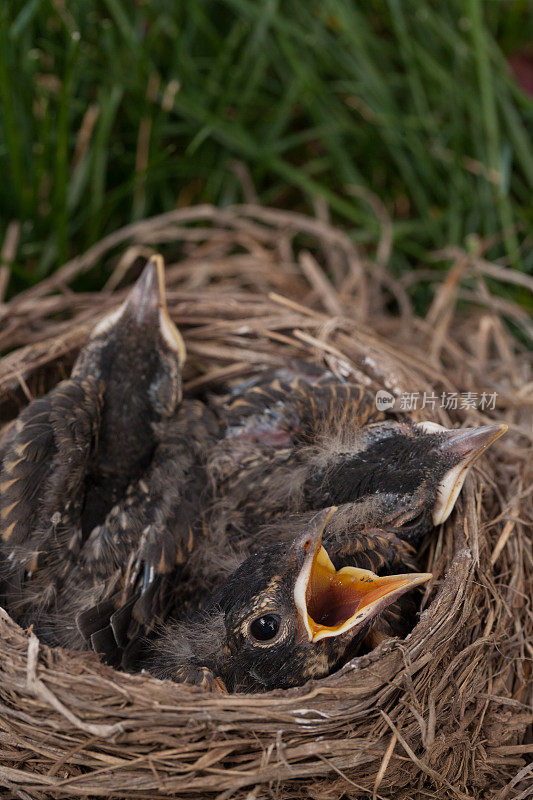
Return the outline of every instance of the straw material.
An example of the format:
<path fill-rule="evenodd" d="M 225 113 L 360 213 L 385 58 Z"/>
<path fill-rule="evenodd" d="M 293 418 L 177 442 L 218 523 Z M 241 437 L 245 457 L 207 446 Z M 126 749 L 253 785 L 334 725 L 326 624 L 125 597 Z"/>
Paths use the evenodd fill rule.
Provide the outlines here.
<path fill-rule="evenodd" d="M 74 357 L 97 319 L 120 301 L 145 257 L 156 249 L 166 254 L 169 309 L 183 331 L 189 355 L 185 375 L 187 393 L 193 394 L 295 356 L 313 359 L 345 376 L 394 393 L 436 393 L 438 403 L 413 415 L 451 425 L 507 421 L 511 430 L 489 450 L 466 483 L 456 510 L 444 527 L 429 536 L 419 566 L 435 573 L 426 591 L 420 620 L 406 641 L 391 640 L 348 664 L 340 673 L 297 689 L 257 695 L 220 696 L 146 677 L 122 674 L 100 664 L 95 656 L 48 649 L 3 614 L 0 618 L 0 786 L 9 798 L 235 798 L 251 800 L 266 798 L 489 798 L 503 800 L 528 797 L 532 774 L 525 728 L 531 721 L 531 543 L 531 375 L 526 349 L 511 337 L 503 315 L 527 335 L 528 317 L 521 308 L 488 292 L 491 280 L 528 283 L 530 279 L 456 250 L 440 255 L 452 259 L 451 270 L 407 274 L 402 284 L 385 270 L 391 243 L 386 219 L 375 260 L 359 252 L 346 235 L 330 226 L 322 208 L 321 219 L 249 205 L 220 210 L 204 206 L 176 211 L 132 225 L 109 236 L 38 285 L 0 307 L 0 350 L 8 353 L 0 362 L 0 420 L 12 420 L 28 399 L 43 393 L 68 373 Z M 474 392 L 498 393 L 496 410 L 439 407 L 442 392 Z M 76 276 L 104 265 L 110 277 L 102 294 L 75 294 L 71 288 Z M 413 282 L 427 280 L 435 295 L 426 318 L 414 316 L 409 297 Z"/>

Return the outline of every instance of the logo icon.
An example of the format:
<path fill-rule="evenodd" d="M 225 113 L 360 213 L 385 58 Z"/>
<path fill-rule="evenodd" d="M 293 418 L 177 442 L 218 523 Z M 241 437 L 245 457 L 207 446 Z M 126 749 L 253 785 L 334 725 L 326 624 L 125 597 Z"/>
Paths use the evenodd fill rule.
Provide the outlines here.
<path fill-rule="evenodd" d="M 395 401 L 394 396 L 390 393 L 384 390 L 378 390 L 376 394 L 375 402 L 376 408 L 380 411 L 384 411 L 393 408 Z"/>

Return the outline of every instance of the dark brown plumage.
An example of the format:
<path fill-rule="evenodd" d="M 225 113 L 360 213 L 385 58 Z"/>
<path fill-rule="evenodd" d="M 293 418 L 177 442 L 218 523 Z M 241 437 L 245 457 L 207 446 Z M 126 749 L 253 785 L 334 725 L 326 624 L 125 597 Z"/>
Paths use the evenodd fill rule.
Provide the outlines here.
<path fill-rule="evenodd" d="M 122 646 L 156 619 L 165 601 L 165 580 L 185 558 L 192 545 L 192 524 L 197 515 L 199 464 L 218 428 L 212 415 L 200 402 L 181 402 L 181 370 L 185 356 L 183 340 L 166 312 L 162 258 L 152 258 L 123 305 L 98 324 L 75 364 L 70 378 L 30 405 L 21 413 L 6 442 L 0 481 L 0 521 L 5 564 L 5 596 L 9 610 L 21 623 L 35 623 L 41 636 L 51 643 L 84 649 L 90 642 L 98 651 L 112 651 L 110 615 Z"/>
<path fill-rule="evenodd" d="M 316 510 L 331 505 L 354 504 L 354 517 L 381 526 L 386 517 L 396 531 L 401 528 L 403 538 L 415 542 L 434 525 L 443 521 L 452 509 L 467 468 L 488 445 L 504 432 L 507 426 L 491 426 L 469 430 L 447 430 L 434 423 L 413 423 L 408 418 L 388 419 L 375 408 L 374 396 L 361 386 L 347 383 L 316 367 L 295 364 L 289 368 L 283 368 L 237 390 L 217 411 L 226 425 L 225 435 L 214 449 L 209 461 L 209 470 L 218 495 L 217 515 L 227 527 L 231 538 L 246 537 L 264 522 L 279 515 Z"/>
<path fill-rule="evenodd" d="M 281 522 L 277 543 L 265 547 L 245 560 L 237 570 L 224 581 L 204 608 L 172 626 L 155 642 L 151 670 L 160 677 L 202 686 L 208 690 L 257 691 L 294 686 L 328 674 L 355 653 L 375 618 L 412 588 L 428 579 L 431 575 L 414 572 L 413 549 L 392 534 L 379 530 L 350 531 L 328 530 L 321 548 L 322 531 L 334 508 L 318 513 L 303 526 L 291 544 Z M 407 605 L 402 612 L 414 614 L 414 607 Z"/>
<path fill-rule="evenodd" d="M 125 498 L 110 511 L 103 525 L 94 528 L 62 586 L 58 602 L 61 620 L 56 626 L 56 637 L 60 630 L 62 642 L 70 646 L 82 635 L 94 650 L 106 656 L 108 661 L 130 667 L 134 666 L 138 641 L 166 614 L 182 568 L 196 543 L 197 529 L 204 487 L 202 463 L 217 431 L 216 423 L 203 404 L 197 401 L 184 401 L 178 411 L 159 431 L 160 440 L 149 466 L 138 481 L 129 485 Z M 74 615 L 61 612 L 62 607 L 72 607 L 73 597 L 79 609 Z"/>
<path fill-rule="evenodd" d="M 164 664 L 159 674 L 217 689 L 211 673 L 221 674 L 230 687 L 255 687 L 239 661 L 228 659 L 228 610 L 238 602 L 241 617 L 256 608 L 256 586 L 289 581 L 275 573 L 291 540 L 310 523 L 317 509 L 332 502 L 341 504 L 326 533 L 327 547 L 338 559 L 353 558 L 353 563 L 383 575 L 399 564 L 414 569 L 409 543 L 417 544 L 422 534 L 447 517 L 453 507 L 466 471 L 478 455 L 506 430 L 504 425 L 450 432 L 433 423 L 415 424 L 406 419 L 387 420 L 373 408 L 373 400 L 363 388 L 347 384 L 313 367 L 293 365 L 239 390 L 218 409 L 226 425 L 224 438 L 213 448 L 208 466 L 218 499 L 205 518 L 204 546 L 193 557 L 189 569 L 197 588 L 214 597 L 203 616 L 199 610 L 187 623 L 175 628 L 163 650 L 174 649 L 173 662 Z M 414 624 L 416 610 L 410 597 L 390 605 L 356 640 L 365 639 L 371 645 L 390 635 L 405 636 Z M 293 663 L 294 680 L 299 682 L 312 673 Z M 292 685 L 289 666 L 285 674 L 267 686 Z M 223 582 L 229 564 L 245 561 Z M 173 672 L 176 661 L 188 653 L 189 659 Z M 322 674 L 313 660 L 312 675 Z M 198 645 L 187 645 L 187 636 Z M 197 625 L 205 630 L 201 637 Z"/>

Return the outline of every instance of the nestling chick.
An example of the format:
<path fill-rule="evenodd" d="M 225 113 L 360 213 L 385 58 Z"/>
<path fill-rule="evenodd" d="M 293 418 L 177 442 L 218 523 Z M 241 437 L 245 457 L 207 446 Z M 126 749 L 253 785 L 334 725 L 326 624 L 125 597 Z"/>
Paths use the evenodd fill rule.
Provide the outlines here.
<path fill-rule="evenodd" d="M 309 679 L 326 675 L 355 653 L 372 620 L 406 592 L 431 578 L 428 573 L 412 573 L 412 548 L 392 535 L 381 531 L 350 532 L 341 543 L 337 537 L 321 544 L 324 528 L 335 508 L 317 513 L 289 545 L 282 543 L 273 544 L 252 555 L 225 581 L 204 610 L 169 628 L 166 634 L 155 642 L 152 670 L 157 676 L 221 691 L 263 691 L 300 685 Z M 388 573 L 380 577 L 375 570 Z"/>
<path fill-rule="evenodd" d="M 453 508 L 469 468 L 479 455 L 507 429 L 506 425 L 487 426 L 474 429 L 450 430 L 431 422 L 414 423 L 406 418 L 388 419 L 375 408 L 373 395 L 360 386 L 343 382 L 330 373 L 296 367 L 278 370 L 264 382 L 245 387 L 219 411 L 226 424 L 226 432 L 209 459 L 209 469 L 219 497 L 218 513 L 229 527 L 231 537 L 245 536 L 263 522 L 280 514 L 305 512 L 333 505 L 352 503 L 361 506 L 360 514 L 366 523 L 381 526 L 385 517 L 405 540 L 416 543 L 424 533 L 447 518 Z"/>
<path fill-rule="evenodd" d="M 152 257 L 124 303 L 97 325 L 74 365 L 71 376 L 21 412 L 6 444 L 0 481 L 0 531 L 8 566 L 5 595 L 9 610 L 21 623 L 35 623 L 48 642 L 83 648 L 92 633 L 78 630 L 75 615 L 106 599 L 115 609 L 129 606 L 130 613 L 142 620 L 141 606 L 150 598 L 157 607 L 157 576 L 170 574 L 190 546 L 191 532 L 187 512 L 176 522 L 178 509 L 189 502 L 188 489 L 199 451 L 217 428 L 212 416 L 194 403 L 182 404 L 181 374 L 186 352 L 180 333 L 170 319 L 166 307 L 162 256 Z"/>

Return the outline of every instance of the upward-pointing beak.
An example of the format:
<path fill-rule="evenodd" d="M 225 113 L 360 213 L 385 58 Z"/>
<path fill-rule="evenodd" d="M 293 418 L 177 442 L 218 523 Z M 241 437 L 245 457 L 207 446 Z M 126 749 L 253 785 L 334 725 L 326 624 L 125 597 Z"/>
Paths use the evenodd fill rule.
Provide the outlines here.
<path fill-rule="evenodd" d="M 129 316 L 139 325 L 145 324 L 155 319 L 159 312 L 160 307 L 165 304 L 164 287 L 164 277 L 163 281 L 163 295 L 161 291 L 161 286 L 158 274 L 158 264 L 163 261 L 161 256 L 152 256 L 144 267 L 143 271 L 131 290 L 125 302 L 123 313 Z"/>
<path fill-rule="evenodd" d="M 163 258 L 159 253 L 150 258 L 145 269 L 145 271 L 154 265 L 157 273 L 157 281 L 159 304 L 159 324 L 161 333 L 168 346 L 177 353 L 180 367 L 182 367 L 186 359 L 186 348 L 182 337 L 178 329 L 169 316 L 166 300 L 165 271 Z M 145 273 L 142 273 L 140 281 Z"/>
<path fill-rule="evenodd" d="M 506 424 L 486 426 L 446 431 L 447 435 L 445 440 L 439 445 L 439 450 L 443 456 L 449 456 L 459 458 L 459 462 L 446 473 L 439 486 L 437 499 L 433 512 L 433 524 L 438 525 L 444 522 L 452 511 L 465 480 L 468 471 L 472 465 L 486 449 L 505 433 L 509 429 Z"/>
<path fill-rule="evenodd" d="M 185 344 L 179 331 L 169 316 L 166 300 L 164 261 L 160 254 L 155 254 L 148 261 L 141 274 L 121 307 L 104 318 L 93 331 L 92 336 L 100 336 L 109 332 L 117 325 L 127 321 L 139 328 L 157 328 L 164 342 L 171 350 L 177 354 L 179 366 L 183 366 L 186 358 Z"/>

